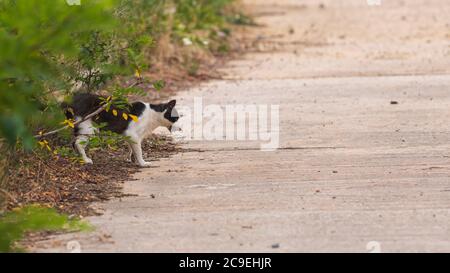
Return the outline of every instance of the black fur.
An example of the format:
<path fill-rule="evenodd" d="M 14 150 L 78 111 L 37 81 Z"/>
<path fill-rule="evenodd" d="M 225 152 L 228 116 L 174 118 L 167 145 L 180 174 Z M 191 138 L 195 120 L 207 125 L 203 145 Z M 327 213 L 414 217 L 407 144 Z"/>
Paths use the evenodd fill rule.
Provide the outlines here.
<path fill-rule="evenodd" d="M 133 120 L 129 117 L 126 121 L 122 116 L 123 113 L 130 114 L 134 115 L 138 117 L 143 113 L 146 107 L 144 103 L 140 102 L 135 102 L 130 105 L 129 111 L 125 111 L 116 109 L 119 115 L 114 116 L 111 111 L 108 112 L 104 111 L 100 113 L 98 117 L 93 120 L 97 123 L 106 123 L 106 126 L 102 129 L 106 130 L 121 134 L 127 129 L 129 124 Z"/>
<path fill-rule="evenodd" d="M 107 112 L 103 111 L 92 119 L 99 125 L 104 124 L 107 126 L 101 127 L 102 130 L 106 130 L 121 134 L 127 129 L 130 122 L 132 122 L 132 119 L 125 120 L 122 116 L 123 113 L 130 114 L 140 117 L 146 108 L 145 103 L 140 102 L 131 103 L 127 110 L 123 110 L 112 108 Z M 101 96 L 84 93 L 80 93 L 75 95 L 71 104 L 69 105 L 62 105 L 67 118 L 72 119 L 76 116 L 84 117 L 94 112 L 101 106 L 103 101 Z M 118 112 L 117 116 L 113 116 L 113 110 Z M 77 126 L 74 131 L 76 136 L 77 134 L 78 130 Z"/>
<path fill-rule="evenodd" d="M 164 117 L 168 120 L 173 123 L 177 122 L 179 118 L 179 115 L 176 109 L 175 110 L 176 100 L 173 100 L 168 103 L 164 104 L 160 104 L 154 105 L 156 104 L 151 104 L 150 107 L 151 108 L 155 111 L 159 112 L 163 112 L 166 110 L 167 110 L 164 115 Z"/>

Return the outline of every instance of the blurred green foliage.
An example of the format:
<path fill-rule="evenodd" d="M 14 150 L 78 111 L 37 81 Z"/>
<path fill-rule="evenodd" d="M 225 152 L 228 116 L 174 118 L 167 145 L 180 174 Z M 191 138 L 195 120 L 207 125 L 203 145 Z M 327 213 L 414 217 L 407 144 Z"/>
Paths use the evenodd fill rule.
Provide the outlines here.
<path fill-rule="evenodd" d="M 157 41 L 162 34 L 171 33 L 172 41 L 190 45 L 192 43 L 206 48 L 213 47 L 210 40 L 218 40 L 229 32 L 225 25 L 229 18 L 236 18 L 235 14 L 225 14 L 232 0 L 85 0 L 79 5 L 69 5 L 66 0 L 0 0 L 0 136 L 11 145 L 19 144 L 26 148 L 32 148 L 35 142 L 32 133 L 42 129 L 56 126 L 63 118 L 57 101 L 76 90 L 82 89 L 90 93 L 106 87 L 109 82 L 117 76 L 138 75 L 150 65 L 152 50 L 157 47 Z M 222 40 L 215 48 L 219 51 L 226 51 L 227 47 Z M 161 87 L 161 79 L 154 82 L 155 89 Z M 189 73 L 194 73 L 193 68 L 189 67 Z M 207 31 L 201 36 L 198 31 Z"/>
<path fill-rule="evenodd" d="M 48 231 L 56 231 L 60 230 L 73 231 L 87 231 L 92 229 L 92 227 L 86 223 L 75 219 L 69 219 L 69 217 L 58 213 L 53 209 L 36 206 L 29 206 L 13 210 L 2 215 L 0 213 L 0 253 L 4 252 L 23 251 L 14 245 L 15 242 L 23 238 L 26 232 L 41 231 L 43 230 Z"/>
<path fill-rule="evenodd" d="M 232 0 L 213 0 L 215 1 L 207 0 L 173 0 L 176 6 L 175 17 L 175 26 L 180 27 L 185 30 L 189 32 L 193 30 L 200 29 L 210 29 L 224 24 L 226 17 L 224 13 L 224 8 L 232 2 Z"/>
<path fill-rule="evenodd" d="M 64 0 L 0 0 L 0 133 L 10 144 L 14 144 L 20 138 L 26 148 L 32 148 L 33 140 L 30 129 L 31 121 L 47 123 L 48 117 L 40 112 L 55 103 L 54 90 L 62 89 L 68 85 L 64 77 L 65 67 L 61 66 L 59 60 L 74 57 L 79 54 L 80 49 L 74 41 L 74 37 L 78 35 L 83 40 L 91 31 L 108 30 L 115 26 L 112 11 L 115 4 L 114 0 L 86 1 L 82 5 L 69 6 Z"/>

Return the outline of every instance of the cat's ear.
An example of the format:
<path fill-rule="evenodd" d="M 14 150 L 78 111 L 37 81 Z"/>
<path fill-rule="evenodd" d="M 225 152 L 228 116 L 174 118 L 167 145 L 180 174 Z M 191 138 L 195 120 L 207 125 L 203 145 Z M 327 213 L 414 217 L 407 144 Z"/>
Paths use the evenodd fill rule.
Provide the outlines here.
<path fill-rule="evenodd" d="M 172 100 L 167 104 L 168 108 L 173 109 L 176 105 L 176 100 Z"/>

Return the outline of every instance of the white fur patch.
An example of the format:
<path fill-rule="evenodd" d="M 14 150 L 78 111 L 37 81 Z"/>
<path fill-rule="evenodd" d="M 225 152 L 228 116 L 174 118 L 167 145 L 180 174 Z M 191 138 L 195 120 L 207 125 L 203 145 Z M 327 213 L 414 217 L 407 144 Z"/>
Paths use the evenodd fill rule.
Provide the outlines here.
<path fill-rule="evenodd" d="M 91 119 L 89 119 L 77 125 L 78 129 L 78 134 L 81 135 L 94 135 L 97 129 L 94 127 Z M 75 121 L 81 120 L 83 118 L 78 116 L 75 119 Z"/>
<path fill-rule="evenodd" d="M 131 122 L 126 130 L 123 134 L 127 136 L 134 137 L 141 141 L 150 135 L 151 135 L 154 130 L 162 125 L 161 119 L 162 117 L 162 113 L 157 112 L 150 108 L 150 105 L 147 103 L 145 103 L 146 108 L 143 112 L 138 118 L 138 122 Z"/>

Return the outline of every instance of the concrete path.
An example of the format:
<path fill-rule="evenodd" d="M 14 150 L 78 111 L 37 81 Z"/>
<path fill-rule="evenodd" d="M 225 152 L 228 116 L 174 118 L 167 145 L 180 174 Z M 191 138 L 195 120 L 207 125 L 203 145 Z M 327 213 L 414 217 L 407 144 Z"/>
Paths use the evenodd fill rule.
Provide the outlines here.
<path fill-rule="evenodd" d="M 98 229 L 92 234 L 67 234 L 38 244 L 38 251 L 67 251 L 66 243 L 75 239 L 84 252 L 112 251 L 163 252 L 257 251 L 296 252 L 358 252 L 381 251 L 385 252 L 450 251 L 450 16 L 450 3 L 445 0 L 383 0 L 381 6 L 369 6 L 365 0 L 327 1 L 269 0 L 247 0 L 246 3 L 262 26 L 254 29 L 247 39 L 257 40 L 256 49 L 239 60 L 231 61 L 224 70 L 226 79 L 209 83 L 177 95 L 181 105 L 191 105 L 194 97 L 203 97 L 203 104 L 280 104 L 280 150 L 262 153 L 257 142 L 194 141 L 182 146 L 188 151 L 154 163 L 160 167 L 148 169 L 136 176 L 138 180 L 126 183 L 125 191 L 139 196 L 99 204 L 105 211 L 103 216 L 88 218 Z"/>

